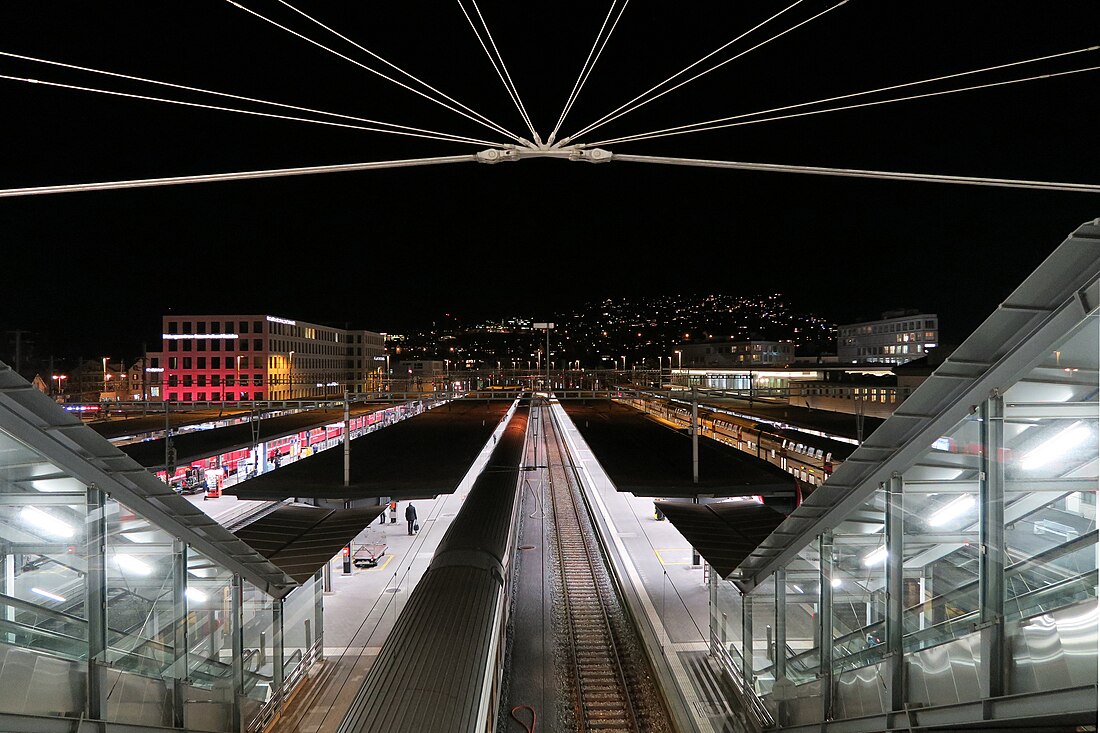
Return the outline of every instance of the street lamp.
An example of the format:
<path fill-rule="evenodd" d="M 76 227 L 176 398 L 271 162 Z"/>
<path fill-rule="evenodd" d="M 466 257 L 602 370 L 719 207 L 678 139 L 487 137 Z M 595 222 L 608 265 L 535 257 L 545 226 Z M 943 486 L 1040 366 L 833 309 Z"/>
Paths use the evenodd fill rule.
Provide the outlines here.
<path fill-rule="evenodd" d="M 55 394 L 59 395 L 63 394 L 63 380 L 67 379 L 67 375 L 53 375 L 51 379 L 56 381 L 56 389 Z"/>
<path fill-rule="evenodd" d="M 676 350 L 673 352 L 677 355 L 678 365 L 678 369 L 682 370 L 682 350 Z M 670 370 L 671 368 L 671 356 L 670 358 Z"/>
<path fill-rule="evenodd" d="M 625 371 L 626 363 L 626 357 L 627 356 L 623 355 L 620 357 L 622 360 L 622 367 L 623 371 Z"/>
<path fill-rule="evenodd" d="M 102 357 L 103 369 L 103 391 L 105 394 L 108 390 L 108 380 L 109 378 L 107 370 L 107 365 L 109 357 Z"/>

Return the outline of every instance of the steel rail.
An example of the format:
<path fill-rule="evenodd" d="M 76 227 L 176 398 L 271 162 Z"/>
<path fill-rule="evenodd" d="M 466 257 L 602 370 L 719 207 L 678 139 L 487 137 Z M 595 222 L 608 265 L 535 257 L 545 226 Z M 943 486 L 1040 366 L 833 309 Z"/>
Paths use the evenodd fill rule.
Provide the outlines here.
<path fill-rule="evenodd" d="M 615 640 L 615 631 L 610 616 L 596 561 L 584 530 L 584 515 L 578 504 L 575 487 L 571 485 L 566 474 L 565 487 L 552 479 L 551 465 L 564 466 L 560 440 L 544 407 L 544 437 L 547 453 L 547 469 L 551 477 L 550 484 L 554 521 L 565 602 L 567 607 L 575 675 L 582 677 L 578 689 L 579 725 L 583 723 L 585 731 L 608 730 L 622 730 L 624 722 L 632 731 L 640 731 L 638 716 L 632 693 L 623 665 L 623 659 Z M 578 594 L 590 593 L 594 600 L 580 606 L 591 614 L 598 610 L 599 616 L 588 628 L 598 637 L 585 646 L 607 655 L 612 667 L 611 672 L 618 690 L 608 690 L 606 680 L 603 684 L 584 679 L 580 671 L 581 663 L 578 651 L 579 622 L 575 600 Z M 569 566 L 566 551 L 579 546 L 584 552 Z M 552 447 L 556 460 L 553 465 L 549 459 Z M 613 705 L 619 705 L 624 720 L 616 717 L 620 712 Z M 550 430 L 554 430 L 555 440 L 550 442 Z"/>

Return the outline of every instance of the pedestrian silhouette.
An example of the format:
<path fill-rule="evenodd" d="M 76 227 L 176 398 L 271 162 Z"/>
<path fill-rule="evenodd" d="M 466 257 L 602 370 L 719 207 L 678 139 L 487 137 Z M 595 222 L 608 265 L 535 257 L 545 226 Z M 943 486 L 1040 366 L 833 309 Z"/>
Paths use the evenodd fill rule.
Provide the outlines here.
<path fill-rule="evenodd" d="M 415 529 L 419 529 L 416 522 L 417 514 L 414 506 L 410 503 L 407 507 L 405 513 L 405 517 L 408 523 L 408 534 L 413 536 Z"/>

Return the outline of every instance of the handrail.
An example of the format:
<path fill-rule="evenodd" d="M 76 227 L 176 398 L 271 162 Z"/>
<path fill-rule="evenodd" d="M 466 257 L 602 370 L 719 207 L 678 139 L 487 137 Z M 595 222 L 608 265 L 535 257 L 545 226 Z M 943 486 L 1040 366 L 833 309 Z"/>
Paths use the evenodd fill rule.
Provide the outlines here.
<path fill-rule="evenodd" d="M 716 632 L 712 628 L 711 635 L 711 650 L 718 649 L 719 662 L 727 671 L 732 680 L 735 694 L 747 713 L 747 721 L 757 731 L 775 726 L 775 721 L 763 701 L 751 687 L 738 668 L 731 652 L 716 636 Z"/>
<path fill-rule="evenodd" d="M 322 647 L 323 639 L 317 639 L 303 654 L 300 649 L 296 649 L 287 663 L 294 660 L 294 655 L 298 655 L 298 660 L 291 672 L 285 676 L 282 686 L 276 690 L 272 690 L 272 694 L 262 705 L 246 726 L 246 733 L 254 733 L 265 729 L 281 711 L 286 701 L 304 676 L 305 672 L 316 660 Z"/>
<path fill-rule="evenodd" d="M 1004 572 L 1006 580 L 1023 572 L 1036 563 L 1051 560 L 1094 545 L 1100 537 L 1100 530 L 1093 530 L 1074 539 L 1053 547 L 1006 567 Z M 917 612 L 924 606 L 944 604 L 952 600 L 973 592 L 977 589 L 978 580 L 974 579 L 943 593 L 904 609 L 903 617 L 907 614 Z M 834 639 L 834 646 L 865 638 L 868 632 L 882 628 L 885 621 L 876 621 Z M 1085 572 L 1015 597 L 1023 598 L 1040 591 L 1078 580 L 1090 571 Z M 810 654 L 811 650 L 790 658 L 788 661 Z M 956 622 L 959 617 L 940 624 Z M 1008 599 L 1009 604 L 1014 599 Z"/>

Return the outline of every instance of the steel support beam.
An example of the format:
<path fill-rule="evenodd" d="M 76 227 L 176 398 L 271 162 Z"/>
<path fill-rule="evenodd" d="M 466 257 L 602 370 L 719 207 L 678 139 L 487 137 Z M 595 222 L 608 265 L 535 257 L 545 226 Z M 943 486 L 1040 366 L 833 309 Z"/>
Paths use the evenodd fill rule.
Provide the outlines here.
<path fill-rule="evenodd" d="M 172 694 L 173 726 L 180 728 L 186 727 L 185 710 L 186 683 L 190 669 L 188 627 L 187 568 L 187 545 L 177 539 L 174 543 L 173 570 L 173 652 L 175 658 L 173 663 L 171 684 Z"/>
<path fill-rule="evenodd" d="M 241 731 L 244 727 L 242 719 L 241 698 L 245 695 L 243 656 L 244 649 L 243 642 L 243 584 L 242 577 L 238 574 L 234 574 L 232 579 L 231 592 L 231 612 L 230 625 L 232 649 L 233 697 L 233 731 Z"/>
<path fill-rule="evenodd" d="M 983 698 L 999 697 L 1005 694 L 1004 624 L 1005 517 L 1004 496 L 1004 406 L 1002 397 L 995 393 L 980 406 L 981 423 L 980 434 L 982 453 L 978 503 L 979 523 L 979 620 L 981 640 L 980 684 Z"/>
<path fill-rule="evenodd" d="M 903 510 L 903 477 L 895 472 L 889 482 L 886 509 L 886 592 L 885 642 L 887 654 L 886 665 L 890 710 L 904 710 L 906 696 L 906 683 L 904 677 L 904 657 L 902 645 L 903 633 L 903 606 L 904 596 L 903 573 L 903 545 L 904 533 Z"/>
<path fill-rule="evenodd" d="M 833 543 L 832 532 L 824 532 L 819 538 L 820 595 L 818 621 L 819 627 L 820 651 L 819 667 L 822 684 L 822 721 L 830 721 L 833 717 L 833 697 L 832 620 Z"/>
<path fill-rule="evenodd" d="M 85 554 L 87 561 L 87 571 L 85 577 L 85 607 L 88 637 L 87 668 L 87 717 L 94 720 L 105 720 L 107 716 L 107 682 L 106 677 L 107 661 L 106 552 L 107 528 L 105 507 L 106 501 L 105 493 L 92 483 L 88 488 L 86 501 Z"/>

